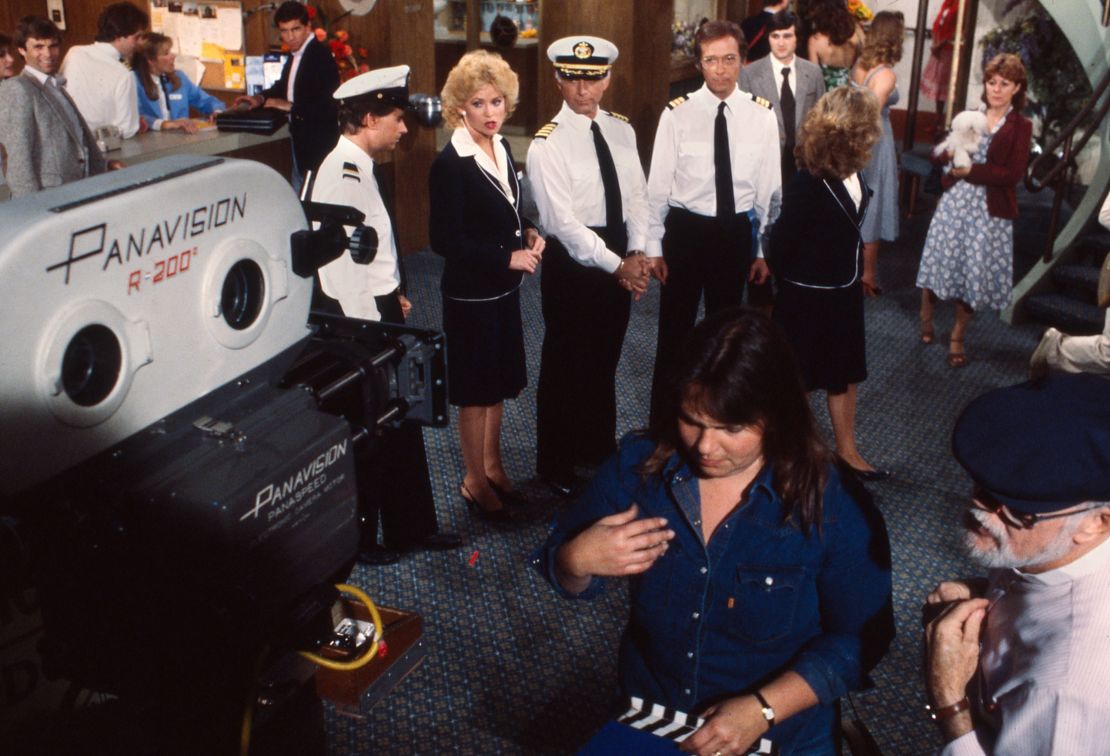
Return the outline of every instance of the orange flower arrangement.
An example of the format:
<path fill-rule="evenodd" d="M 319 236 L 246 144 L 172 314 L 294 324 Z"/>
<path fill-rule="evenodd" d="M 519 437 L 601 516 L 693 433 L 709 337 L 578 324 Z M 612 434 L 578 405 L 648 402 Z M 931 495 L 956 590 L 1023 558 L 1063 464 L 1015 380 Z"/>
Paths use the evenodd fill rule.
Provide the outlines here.
<path fill-rule="evenodd" d="M 361 73 L 369 71 L 369 66 L 364 62 L 368 55 L 368 51 L 363 47 L 354 47 L 351 43 L 349 32 L 341 29 L 330 32 L 329 18 L 316 6 L 308 5 L 307 10 L 310 22 L 315 24 L 314 34 L 318 41 L 327 44 L 337 64 L 341 81 L 346 81 Z"/>

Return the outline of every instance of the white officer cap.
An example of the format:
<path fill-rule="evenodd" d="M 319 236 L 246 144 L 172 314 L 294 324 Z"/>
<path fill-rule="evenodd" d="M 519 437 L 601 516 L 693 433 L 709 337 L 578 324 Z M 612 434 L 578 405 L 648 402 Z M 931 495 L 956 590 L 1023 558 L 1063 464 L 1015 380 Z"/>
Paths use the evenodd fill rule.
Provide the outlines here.
<path fill-rule="evenodd" d="M 356 76 L 341 84 L 332 95 L 335 100 L 349 100 L 357 98 L 365 98 L 393 105 L 404 110 L 409 108 L 409 98 L 408 81 L 410 69 L 409 65 L 400 65 L 391 67 L 373 70 Z"/>
<path fill-rule="evenodd" d="M 546 56 L 553 64 L 558 75 L 564 79 L 601 79 L 607 75 L 619 54 L 618 48 L 612 43 L 602 38 L 594 36 L 572 36 L 559 39 L 549 45 Z"/>

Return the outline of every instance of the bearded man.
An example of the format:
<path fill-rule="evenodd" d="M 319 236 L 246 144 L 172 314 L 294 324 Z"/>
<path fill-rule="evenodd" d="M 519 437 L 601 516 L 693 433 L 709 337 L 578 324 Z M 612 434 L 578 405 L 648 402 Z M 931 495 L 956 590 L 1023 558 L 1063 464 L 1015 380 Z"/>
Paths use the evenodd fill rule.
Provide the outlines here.
<path fill-rule="evenodd" d="M 964 520 L 966 546 L 970 557 L 988 569 L 986 578 L 941 583 L 929 596 L 926 613 L 939 615 L 926 626 L 926 680 L 932 713 L 946 741 L 943 754 L 1110 754 L 1110 741 L 1104 736 L 1106 712 L 1110 711 L 1110 657 L 1105 647 L 1110 634 L 1110 380 L 1087 374 L 1053 374 L 1044 380 L 991 391 L 970 403 L 957 422 L 953 437 L 953 452 L 973 480 L 973 492 Z"/>

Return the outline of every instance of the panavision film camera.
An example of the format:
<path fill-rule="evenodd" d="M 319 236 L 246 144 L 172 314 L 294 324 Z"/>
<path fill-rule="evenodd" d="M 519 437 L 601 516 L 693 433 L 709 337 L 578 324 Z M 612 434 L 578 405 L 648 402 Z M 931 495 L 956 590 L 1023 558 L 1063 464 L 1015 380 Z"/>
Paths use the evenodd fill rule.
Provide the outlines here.
<path fill-rule="evenodd" d="M 336 640 L 338 589 L 351 570 L 359 541 L 358 501 L 355 467 L 375 453 L 383 426 L 404 421 L 443 426 L 447 421 L 443 336 L 434 332 L 310 313 L 315 269 L 343 253 L 367 262 L 376 250 L 375 234 L 352 208 L 301 204 L 278 174 L 255 162 L 180 156 L 107 174 L 0 205 L 0 283 L 5 313 L 0 326 L 0 574 L 0 669 L 6 713 L 0 716 L 0 739 L 18 744 L 55 728 L 11 721 L 28 690 L 47 680 L 64 681 L 58 741 L 33 747 L 93 753 L 110 742 L 113 753 L 260 753 L 267 711 L 304 689 L 305 664 L 297 652 L 324 653 Z M 342 631 L 351 643 L 375 640 L 369 624 L 347 620 Z M 287 712 L 269 717 L 275 733 L 300 715 Z M 20 624 L 20 609 L 33 602 L 35 620 Z M 78 712 L 82 694 L 104 703 Z"/>

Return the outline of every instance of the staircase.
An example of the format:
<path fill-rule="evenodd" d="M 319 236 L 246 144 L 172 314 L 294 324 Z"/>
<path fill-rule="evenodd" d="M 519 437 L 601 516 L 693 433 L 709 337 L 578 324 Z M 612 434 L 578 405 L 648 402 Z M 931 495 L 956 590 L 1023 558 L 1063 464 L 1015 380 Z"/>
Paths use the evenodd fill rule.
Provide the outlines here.
<path fill-rule="evenodd" d="M 1056 199 L 1059 221 L 1051 221 L 1053 198 L 1050 191 L 1027 197 L 1028 203 L 1019 200 L 1023 216 L 1015 226 L 1015 268 L 1021 271 L 1020 248 L 1035 245 L 1046 252 L 1042 258 L 1026 263 L 1029 269 L 1015 285 L 1011 305 L 1001 316 L 1008 322 L 1033 319 L 1072 334 L 1098 333 L 1103 329 L 1104 313 L 1094 304 L 1099 268 L 1110 246 L 1110 234 L 1097 224 L 1097 215 L 1110 183 L 1110 118 L 1105 115 L 1110 99 L 1110 31 L 1103 23 L 1103 0 L 1041 0 L 1042 5 L 1070 41 L 1087 74 L 1095 94 L 1090 104 L 1092 111 L 1103 115 L 1091 140 L 1100 147 L 1099 164 L 1092 182 L 1069 215 L 1066 204 Z M 1048 236 L 1059 226 L 1063 226 L 1049 247 Z M 1026 186 L 1039 190 L 1038 182 L 1027 179 Z"/>

